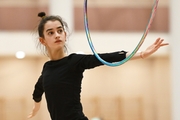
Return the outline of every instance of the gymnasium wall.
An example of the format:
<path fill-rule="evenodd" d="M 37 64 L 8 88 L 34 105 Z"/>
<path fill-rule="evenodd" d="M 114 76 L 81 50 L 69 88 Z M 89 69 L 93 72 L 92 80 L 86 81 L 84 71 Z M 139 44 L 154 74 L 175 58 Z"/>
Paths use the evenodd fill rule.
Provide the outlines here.
<path fill-rule="evenodd" d="M 81 95 L 85 113 L 90 119 L 94 117 L 101 117 L 105 120 L 171 120 L 170 87 L 171 80 L 170 77 L 170 61 L 169 52 L 170 48 L 166 47 L 161 49 L 151 57 L 143 60 L 136 60 L 130 61 L 118 67 L 113 67 L 103 66 L 85 71 L 82 86 L 82 93 Z M 37 14 L 40 11 L 46 11 L 48 14 L 48 0 L 0 0 L 0 13 L 1 17 L 0 24 L 0 79 L 0 120 L 24 120 L 33 107 L 32 93 L 36 82 L 41 72 L 44 62 L 49 59 L 42 55 L 37 50 L 35 44 L 37 39 L 36 28 L 39 21 Z M 98 52 L 107 52 L 116 51 L 121 49 L 130 51 L 134 48 L 141 37 L 150 13 L 153 0 L 102 0 L 89 0 L 89 24 L 92 31 L 92 37 Z M 91 51 L 86 40 L 83 25 L 83 0 L 74 0 L 74 29 L 73 33 L 70 37 L 68 43 L 69 53 L 81 51 L 85 53 L 91 53 Z M 162 37 L 169 43 L 169 18 L 168 0 L 162 0 L 159 4 L 159 8 L 151 29 L 141 49 L 142 51 L 158 37 Z M 43 95 L 43 98 L 41 108 L 37 115 L 31 120 L 49 120 L 49 114 L 46 107 L 46 102 Z M 26 52 L 26 57 L 23 59 L 16 59 L 14 55 L 17 50 L 22 50 Z"/>

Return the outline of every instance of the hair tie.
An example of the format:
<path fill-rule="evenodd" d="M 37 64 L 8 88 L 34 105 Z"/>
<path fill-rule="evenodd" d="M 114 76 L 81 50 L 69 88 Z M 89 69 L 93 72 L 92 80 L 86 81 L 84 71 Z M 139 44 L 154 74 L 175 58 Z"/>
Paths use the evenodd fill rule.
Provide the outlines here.
<path fill-rule="evenodd" d="M 39 14 L 38 12 L 38 17 L 41 17 L 42 19 L 46 17 L 46 13 L 44 12 L 40 12 Z"/>

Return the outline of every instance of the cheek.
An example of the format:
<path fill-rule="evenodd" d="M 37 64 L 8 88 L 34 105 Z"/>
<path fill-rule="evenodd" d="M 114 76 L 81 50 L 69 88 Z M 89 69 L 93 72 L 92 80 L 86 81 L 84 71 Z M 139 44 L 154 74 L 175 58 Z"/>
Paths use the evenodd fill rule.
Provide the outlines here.
<path fill-rule="evenodd" d="M 45 36 L 44 45 L 47 46 L 51 46 L 52 44 L 52 42 L 50 38 L 46 37 Z"/>
<path fill-rule="evenodd" d="M 47 41 L 47 46 L 53 46 L 54 42 L 50 40 Z"/>
<path fill-rule="evenodd" d="M 64 37 L 65 43 L 67 41 L 67 37 L 65 33 Z"/>

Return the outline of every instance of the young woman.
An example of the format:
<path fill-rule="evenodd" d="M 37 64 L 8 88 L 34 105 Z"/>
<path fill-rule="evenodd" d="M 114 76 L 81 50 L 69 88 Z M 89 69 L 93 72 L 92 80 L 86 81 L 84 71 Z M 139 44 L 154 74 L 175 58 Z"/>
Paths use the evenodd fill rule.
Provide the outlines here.
<path fill-rule="evenodd" d="M 45 93 L 45 97 L 47 102 L 47 106 L 52 120 L 88 120 L 88 118 L 84 115 L 82 105 L 80 100 L 81 86 L 81 82 L 83 78 L 83 73 L 86 69 L 90 69 L 98 66 L 103 65 L 94 55 L 90 55 L 74 54 L 67 55 L 65 51 L 66 51 L 65 43 L 67 39 L 67 33 L 66 31 L 68 27 L 66 23 L 58 16 L 47 16 L 42 12 L 37 15 L 42 18 L 38 27 L 39 39 L 39 44 L 45 46 L 45 53 L 51 59 L 44 64 L 42 72 L 36 84 L 35 83 L 35 88 L 33 93 L 34 105 L 33 109 L 28 118 L 35 116 L 40 107 L 41 99 L 43 93 Z M 158 38 L 155 42 L 144 51 L 136 54 L 131 58 L 134 59 L 145 58 L 149 56 L 159 49 L 162 46 L 168 45 L 168 43 L 163 43 L 163 39 Z M 129 52 L 123 51 L 116 51 L 118 52 L 99 54 L 103 59 L 109 62 L 116 62 L 125 59 L 129 54 Z"/>

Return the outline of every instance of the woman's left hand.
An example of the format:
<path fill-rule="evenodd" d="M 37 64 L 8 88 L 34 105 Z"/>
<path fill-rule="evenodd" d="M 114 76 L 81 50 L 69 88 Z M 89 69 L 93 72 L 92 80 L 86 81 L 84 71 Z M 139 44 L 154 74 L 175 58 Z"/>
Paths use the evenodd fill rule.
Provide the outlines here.
<path fill-rule="evenodd" d="M 149 56 L 158 50 L 160 47 L 169 45 L 169 43 L 163 43 L 164 39 L 159 38 L 157 39 L 156 40 L 156 41 L 144 51 L 142 52 L 141 53 L 141 57 L 144 58 L 148 57 Z"/>

